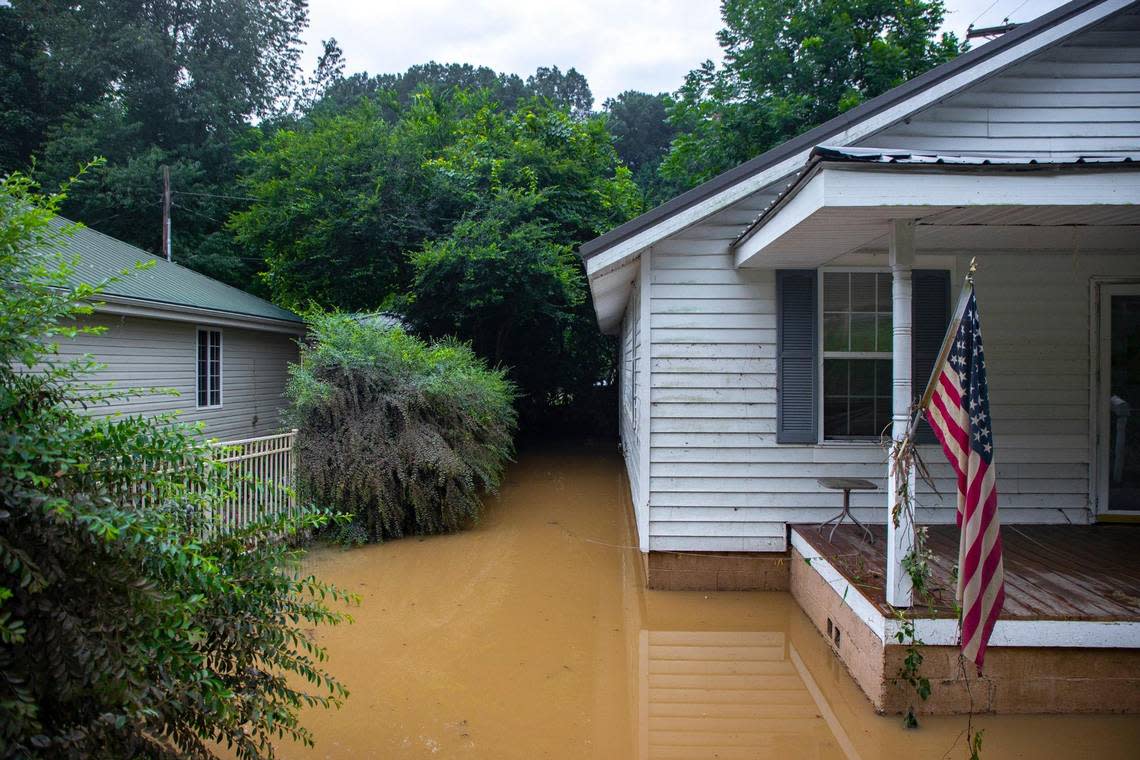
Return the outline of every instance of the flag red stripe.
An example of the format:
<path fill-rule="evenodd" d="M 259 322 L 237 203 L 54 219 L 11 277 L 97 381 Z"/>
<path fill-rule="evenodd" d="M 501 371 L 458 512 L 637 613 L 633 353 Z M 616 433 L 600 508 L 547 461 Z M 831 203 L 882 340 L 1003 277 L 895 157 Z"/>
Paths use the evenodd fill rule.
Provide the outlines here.
<path fill-rule="evenodd" d="M 932 402 L 937 406 L 942 419 L 939 424 L 932 426 L 944 447 L 945 452 L 959 479 L 959 487 L 964 485 L 965 474 L 959 461 L 952 451 L 946 449 L 946 437 L 951 437 L 962 451 L 966 451 L 968 447 L 966 435 L 956 423 L 952 415 L 946 408 L 942 399 L 936 392 L 932 397 Z"/>
<path fill-rule="evenodd" d="M 956 476 L 958 496 L 957 521 L 961 531 L 958 582 L 958 598 L 962 608 L 961 630 L 963 654 L 973 660 L 980 669 L 984 659 L 986 647 L 1004 603 L 1004 578 L 997 501 L 996 471 L 993 466 L 993 443 L 988 420 L 989 414 L 985 364 L 975 295 L 968 290 L 959 321 L 951 326 L 946 340 L 952 341 L 949 354 L 935 379 L 935 390 L 926 409 L 928 419 Z"/>

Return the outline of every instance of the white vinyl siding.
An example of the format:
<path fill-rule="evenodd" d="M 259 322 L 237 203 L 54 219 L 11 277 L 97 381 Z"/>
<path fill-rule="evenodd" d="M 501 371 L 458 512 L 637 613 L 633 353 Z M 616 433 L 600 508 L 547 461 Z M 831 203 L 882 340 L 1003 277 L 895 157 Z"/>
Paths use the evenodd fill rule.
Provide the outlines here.
<path fill-rule="evenodd" d="M 815 480 L 824 476 L 868 478 L 885 488 L 885 452 L 874 444 L 842 442 L 808 445 L 775 444 L 775 274 L 773 270 L 735 269 L 725 241 L 706 240 L 697 228 L 654 247 L 652 298 L 651 549 L 772 551 L 784 548 L 786 522 L 819 522 L 839 511 L 841 495 L 820 488 Z M 978 254 L 978 291 L 989 371 L 1003 522 L 1086 522 L 1089 518 L 1089 285 L 1091 276 L 1140 276 L 1140 248 L 1127 252 L 1036 253 L 1005 251 Z M 941 499 L 922 487 L 919 491 L 920 521 L 952 522 L 955 485 L 937 447 L 924 447 Z M 939 252 L 933 259 L 919 252 L 915 268 L 953 268 L 954 293 L 972 254 Z M 886 495 L 882 492 L 851 494 L 857 517 L 882 524 L 886 515 Z M 880 267 L 886 262 L 885 252 L 860 257 Z"/>
<path fill-rule="evenodd" d="M 641 371 L 638 360 L 641 346 L 639 285 L 635 280 L 621 327 L 621 360 L 619 418 L 619 432 L 631 487 L 631 497 L 636 509 L 643 499 L 643 484 L 639 482 L 639 456 L 640 447 L 637 412 L 638 404 L 638 378 Z"/>
<path fill-rule="evenodd" d="M 199 328 L 210 329 L 208 325 L 144 318 L 97 314 L 83 319 L 82 324 L 105 326 L 106 331 L 99 335 L 82 335 L 73 340 L 60 340 L 60 352 L 66 358 L 90 353 L 105 366 L 92 380 L 113 383 L 117 388 L 172 389 L 179 394 L 153 393 L 91 409 L 92 414 L 150 414 L 177 411 L 179 421 L 206 423 L 206 437 L 233 440 L 273 433 L 282 430 L 281 411 L 285 407 L 284 390 L 288 377 L 288 364 L 298 359 L 296 337 L 284 334 L 227 327 L 224 331 L 223 407 L 197 408 L 197 337 Z"/>
<path fill-rule="evenodd" d="M 907 120 L 858 143 L 862 146 L 945 153 L 978 154 L 1036 154 L 1071 155 L 1101 151 L 1135 152 L 1140 146 L 1140 13 L 1130 12 L 1109 19 L 1102 24 L 944 100 Z"/>
<path fill-rule="evenodd" d="M 648 312 L 645 293 L 649 288 L 644 274 L 649 269 L 639 260 L 629 299 L 621 324 L 620 345 L 619 432 L 629 480 L 639 543 L 645 550 L 648 546 L 649 517 L 648 512 L 648 444 L 649 410 L 646 397 L 649 343 L 646 339 L 647 328 L 645 316 Z"/>

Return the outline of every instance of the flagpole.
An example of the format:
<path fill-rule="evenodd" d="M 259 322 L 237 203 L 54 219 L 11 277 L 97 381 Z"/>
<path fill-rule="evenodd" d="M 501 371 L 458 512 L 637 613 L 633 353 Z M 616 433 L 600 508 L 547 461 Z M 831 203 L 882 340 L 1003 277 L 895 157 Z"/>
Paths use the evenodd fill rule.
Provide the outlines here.
<path fill-rule="evenodd" d="M 953 346 L 957 331 L 974 286 L 973 278 L 977 268 L 976 259 L 972 258 L 955 310 L 947 328 L 938 356 L 931 369 L 931 373 L 924 391 L 913 413 L 909 427 L 906 440 L 912 443 L 919 423 L 931 400 L 936 388 L 937 380 Z"/>

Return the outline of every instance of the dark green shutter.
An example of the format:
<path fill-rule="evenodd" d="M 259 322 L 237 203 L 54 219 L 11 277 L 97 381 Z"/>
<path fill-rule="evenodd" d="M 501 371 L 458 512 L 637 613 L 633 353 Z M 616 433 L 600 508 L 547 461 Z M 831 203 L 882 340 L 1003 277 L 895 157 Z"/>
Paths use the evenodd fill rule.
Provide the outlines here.
<path fill-rule="evenodd" d="M 815 443 L 817 439 L 817 319 L 817 274 L 815 270 L 781 270 L 776 272 L 777 310 L 777 443 Z"/>
<path fill-rule="evenodd" d="M 916 402 L 924 392 L 940 350 L 950 316 L 950 272 L 943 270 L 912 270 L 912 373 L 913 398 Z M 917 443 L 936 443 L 936 438 L 925 418 L 919 425 L 916 437 Z"/>

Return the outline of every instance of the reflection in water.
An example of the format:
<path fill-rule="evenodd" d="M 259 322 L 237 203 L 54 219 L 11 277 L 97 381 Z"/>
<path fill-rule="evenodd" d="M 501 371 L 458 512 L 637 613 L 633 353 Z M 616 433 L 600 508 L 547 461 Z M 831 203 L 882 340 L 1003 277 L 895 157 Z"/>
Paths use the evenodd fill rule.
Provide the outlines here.
<path fill-rule="evenodd" d="M 639 554 L 633 550 L 619 456 L 609 451 L 574 449 L 521 455 L 483 521 L 474 530 L 453 536 L 405 540 L 353 550 L 316 549 L 309 558 L 310 570 L 364 597 L 354 624 L 316 633 L 330 651 L 331 668 L 353 692 L 343 710 L 306 712 L 305 721 L 318 738 L 316 748 L 280 746 L 282 757 L 353 758 L 853 758 L 940 757 L 960 739 L 964 718 L 925 719 L 920 731 L 905 731 L 896 717 L 878 717 L 788 594 L 647 592 L 642 589 Z M 986 717 L 985 758 L 1135 758 L 1140 744 L 1140 721 L 1133 717 Z M 951 757 L 964 757 L 960 744 Z"/>
<path fill-rule="evenodd" d="M 843 757 L 839 743 L 821 712 L 820 691 L 808 688 L 801 660 L 789 646 L 783 631 L 642 631 L 640 685 L 648 708 L 640 723 L 640 758 Z M 856 757 L 847 740 L 848 757 Z"/>

